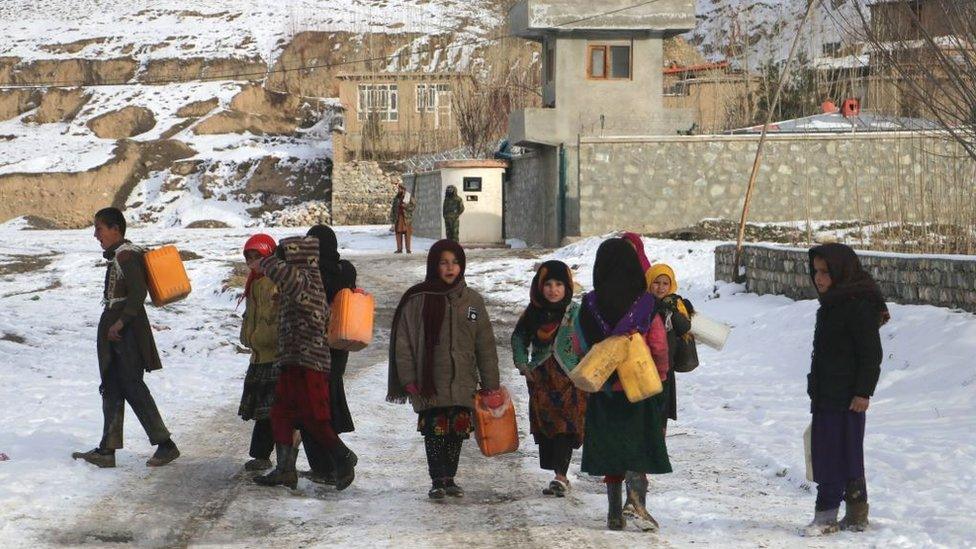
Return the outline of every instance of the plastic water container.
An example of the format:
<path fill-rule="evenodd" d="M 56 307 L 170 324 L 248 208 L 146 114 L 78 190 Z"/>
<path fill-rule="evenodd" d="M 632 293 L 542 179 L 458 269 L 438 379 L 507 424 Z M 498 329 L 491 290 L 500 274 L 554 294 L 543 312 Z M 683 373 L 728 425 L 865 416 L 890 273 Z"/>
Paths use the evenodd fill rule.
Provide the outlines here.
<path fill-rule="evenodd" d="M 582 391 L 592 393 L 600 391 L 606 382 L 614 372 L 619 364 L 627 358 L 629 341 L 625 336 L 611 336 L 591 347 L 575 368 L 570 372 L 569 377 L 576 387 Z"/>
<path fill-rule="evenodd" d="M 731 332 L 731 327 L 724 323 L 717 321 L 697 312 L 692 316 L 690 333 L 695 337 L 696 341 L 704 344 L 717 350 L 722 350 Z"/>
<path fill-rule="evenodd" d="M 503 395 L 503 404 L 496 408 L 489 408 L 483 401 L 481 393 L 476 393 L 475 400 L 475 437 L 482 454 L 489 457 L 502 454 L 515 452 L 519 446 L 519 439 L 515 407 L 507 388 L 501 386 L 500 390 Z"/>
<path fill-rule="evenodd" d="M 174 246 L 168 245 L 160 248 L 145 252 L 143 257 L 146 274 L 147 289 L 153 305 L 158 307 L 178 301 L 188 296 L 191 291 L 191 285 L 178 251 Z"/>
<path fill-rule="evenodd" d="M 643 338 L 639 335 L 626 336 L 628 352 L 626 358 L 617 365 L 616 371 L 622 387 L 629 401 L 636 402 L 655 396 L 663 391 L 663 386 L 653 359 Z"/>
<path fill-rule="evenodd" d="M 373 296 L 361 290 L 342 289 L 336 295 L 331 306 L 331 315 L 328 330 L 328 344 L 332 349 L 351 351 L 359 351 L 366 347 L 371 341 L 373 334 L 375 303 Z"/>

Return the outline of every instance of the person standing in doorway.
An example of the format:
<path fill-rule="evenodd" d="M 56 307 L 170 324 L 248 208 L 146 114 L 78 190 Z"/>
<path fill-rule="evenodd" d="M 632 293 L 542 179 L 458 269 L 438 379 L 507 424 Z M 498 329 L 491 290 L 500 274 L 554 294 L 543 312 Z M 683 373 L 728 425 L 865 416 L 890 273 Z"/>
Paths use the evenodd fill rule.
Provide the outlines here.
<path fill-rule="evenodd" d="M 108 261 L 103 290 L 103 308 L 97 331 L 97 350 L 101 379 L 99 390 L 102 396 L 104 422 L 102 439 L 97 447 L 87 452 L 74 452 L 72 456 L 103 468 L 116 467 L 115 451 L 123 447 L 123 422 L 126 402 L 132 408 L 148 436 L 151 444 L 158 447 L 146 464 L 151 467 L 166 465 L 179 457 L 180 453 L 166 428 L 153 398 L 143 378 L 144 372 L 156 370 L 162 367 L 144 304 L 147 295 L 146 276 L 143 261 L 144 250 L 125 239 L 126 221 L 120 209 L 110 207 L 97 211 L 94 220 L 94 235 L 104 251 L 103 256 Z"/>
<path fill-rule="evenodd" d="M 407 192 L 402 184 L 398 184 L 397 189 L 397 193 L 393 201 L 390 214 L 390 219 L 395 235 L 397 248 L 395 253 L 403 253 L 405 243 L 406 253 L 411 254 L 412 224 L 413 214 L 415 207 L 415 203 L 412 196 Z"/>
<path fill-rule="evenodd" d="M 463 202 L 454 185 L 449 185 L 446 190 L 443 206 L 443 215 L 445 223 L 446 233 L 446 238 L 459 243 L 459 219 L 465 208 Z"/>

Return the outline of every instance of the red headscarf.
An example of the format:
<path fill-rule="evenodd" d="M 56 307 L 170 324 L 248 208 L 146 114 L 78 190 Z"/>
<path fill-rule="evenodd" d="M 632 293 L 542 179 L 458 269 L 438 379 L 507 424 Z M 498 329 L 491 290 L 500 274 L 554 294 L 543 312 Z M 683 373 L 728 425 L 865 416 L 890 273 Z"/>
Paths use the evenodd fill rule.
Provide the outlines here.
<path fill-rule="evenodd" d="M 649 269 L 651 265 L 646 255 L 643 242 L 640 235 L 632 232 L 624 232 L 621 237 L 629 242 L 634 248 L 637 253 L 640 264 L 643 272 L 645 272 Z"/>
<path fill-rule="evenodd" d="M 275 240 L 270 235 L 259 233 L 252 236 L 246 241 L 243 251 L 245 252 L 253 250 L 258 252 L 263 259 L 274 254 L 277 247 Z M 250 295 L 250 289 L 253 282 L 265 276 L 256 272 L 252 269 L 249 273 L 246 281 L 243 295 L 239 298 L 238 304 Z"/>

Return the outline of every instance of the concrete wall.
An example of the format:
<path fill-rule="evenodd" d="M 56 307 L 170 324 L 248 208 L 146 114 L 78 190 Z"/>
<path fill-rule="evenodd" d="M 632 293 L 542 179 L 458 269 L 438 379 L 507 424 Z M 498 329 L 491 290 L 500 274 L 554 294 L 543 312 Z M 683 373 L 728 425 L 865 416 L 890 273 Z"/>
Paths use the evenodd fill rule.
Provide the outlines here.
<path fill-rule="evenodd" d="M 451 184 L 456 187 L 466 208 L 460 218 L 459 237 L 462 243 L 499 244 L 504 243 L 502 221 L 502 180 L 505 169 L 501 168 L 453 168 L 441 170 L 441 179 L 444 190 Z M 482 177 L 482 192 L 464 192 L 463 181 L 465 177 Z"/>
<path fill-rule="evenodd" d="M 973 163 L 962 155 L 955 144 L 936 134 L 897 134 L 789 135 L 771 136 L 767 143 L 749 218 L 754 221 L 876 219 L 897 217 L 906 221 L 950 222 L 948 200 L 962 204 L 974 198 L 972 181 Z M 650 232 L 689 226 L 704 218 L 739 219 L 758 136 L 637 137 L 633 138 L 582 138 L 578 165 L 580 193 L 579 233 L 584 237 L 621 229 Z"/>
<path fill-rule="evenodd" d="M 459 238 L 462 244 L 500 244 L 504 242 L 502 234 L 502 184 L 503 168 L 446 168 L 416 175 L 416 207 L 413 220 L 414 234 L 425 238 L 438 239 L 446 237 L 446 230 L 443 220 L 443 201 L 446 189 L 450 184 L 455 186 L 465 205 L 465 211 L 460 218 Z M 466 177 L 482 177 L 482 192 L 464 192 L 462 180 Z M 402 182 L 408 190 L 414 186 L 414 174 L 405 174 Z M 477 197 L 477 200 L 471 200 L 467 197 Z"/>
<path fill-rule="evenodd" d="M 887 254 L 858 251 L 859 256 L 863 265 L 874 277 L 887 301 L 908 304 L 923 304 L 962 309 L 976 313 L 976 257 L 964 256 L 935 256 L 921 257 L 898 254 Z M 815 299 L 817 295 L 810 280 L 807 249 L 768 246 L 746 245 L 743 250 L 742 264 L 745 268 L 746 286 L 749 291 L 760 294 L 780 294 L 796 299 Z M 715 256 L 715 280 L 731 281 L 734 268 L 734 244 L 716 247 Z"/>

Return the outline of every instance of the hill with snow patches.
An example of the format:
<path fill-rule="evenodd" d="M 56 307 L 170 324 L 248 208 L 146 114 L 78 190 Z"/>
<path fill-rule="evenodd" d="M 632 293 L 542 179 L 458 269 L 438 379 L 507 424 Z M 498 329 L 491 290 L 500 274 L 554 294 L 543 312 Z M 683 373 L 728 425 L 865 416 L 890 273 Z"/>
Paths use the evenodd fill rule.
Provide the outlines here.
<path fill-rule="evenodd" d="M 51 225 L 65 227 L 83 226 L 91 209 L 108 202 L 125 203 L 132 222 L 167 226 L 276 224 L 308 220 L 306 203 L 326 204 L 331 191 L 328 176 L 332 129 L 342 123 L 336 78 L 340 73 L 399 71 L 464 71 L 482 63 L 493 43 L 485 37 L 506 33 L 505 0 L 344 0 L 335 2 L 250 0 L 127 1 L 117 0 L 49 0 L 42 2 L 0 2 L 0 138 L 0 219 L 15 217 L 15 205 L 32 204 Z M 805 2 L 745 2 L 738 0 L 698 0 L 699 26 L 687 36 L 706 55 L 716 59 L 726 53 L 731 40 L 748 43 L 747 65 L 754 67 L 766 59 L 783 59 Z M 836 41 L 826 9 L 820 9 L 803 44 L 812 58 L 825 42 Z M 832 13 L 845 8 L 846 2 L 831 2 Z"/>

